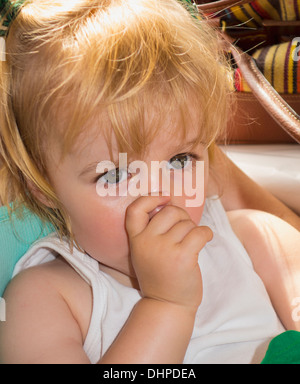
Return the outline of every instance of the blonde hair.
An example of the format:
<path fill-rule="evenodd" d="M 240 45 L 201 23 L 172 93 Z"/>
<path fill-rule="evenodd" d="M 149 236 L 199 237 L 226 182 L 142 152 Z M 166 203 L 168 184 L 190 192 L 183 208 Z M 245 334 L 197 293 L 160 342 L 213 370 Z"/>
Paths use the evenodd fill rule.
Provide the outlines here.
<path fill-rule="evenodd" d="M 201 109 L 201 120 L 198 128 L 200 141 L 211 145 L 226 122 L 228 93 L 230 88 L 227 70 L 215 33 L 202 21 L 197 21 L 175 0 L 28 0 L 24 5 L 10 28 L 6 43 L 6 60 L 0 63 L 1 98 L 0 109 L 0 151 L 1 175 L 0 198 L 6 205 L 12 200 L 26 206 L 43 220 L 50 220 L 61 234 L 71 237 L 72 233 L 66 213 L 49 182 L 46 163 L 47 145 L 55 137 L 60 140 L 63 155 L 73 146 L 87 121 L 105 110 L 111 122 L 110 130 L 116 137 L 120 151 L 142 153 L 158 129 L 165 113 L 173 113 L 179 105 L 184 111 L 192 93 L 194 105 Z M 158 109 L 156 122 L 151 130 L 146 130 L 145 112 L 154 102 Z M 39 191 L 54 208 L 50 208 L 35 197 L 33 190 Z"/>

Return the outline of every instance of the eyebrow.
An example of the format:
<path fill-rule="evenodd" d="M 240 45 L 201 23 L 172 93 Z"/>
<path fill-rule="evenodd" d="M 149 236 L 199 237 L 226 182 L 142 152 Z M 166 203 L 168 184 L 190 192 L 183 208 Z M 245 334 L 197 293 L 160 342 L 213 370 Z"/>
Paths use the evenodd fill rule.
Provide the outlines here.
<path fill-rule="evenodd" d="M 91 163 L 85 167 L 84 168 L 83 170 L 79 172 L 79 177 L 82 177 L 92 172 L 95 173 L 96 173 L 97 169 L 97 166 L 101 163 L 107 163 L 108 165 L 113 164 L 117 167 L 119 166 L 119 161 L 102 160 L 100 161 L 96 161 L 92 163 Z"/>
<path fill-rule="evenodd" d="M 188 142 L 179 144 L 174 150 L 174 152 L 179 151 L 181 149 L 192 149 L 200 145 L 204 146 L 206 145 L 202 142 L 197 142 L 197 137 L 195 137 L 195 138 Z"/>

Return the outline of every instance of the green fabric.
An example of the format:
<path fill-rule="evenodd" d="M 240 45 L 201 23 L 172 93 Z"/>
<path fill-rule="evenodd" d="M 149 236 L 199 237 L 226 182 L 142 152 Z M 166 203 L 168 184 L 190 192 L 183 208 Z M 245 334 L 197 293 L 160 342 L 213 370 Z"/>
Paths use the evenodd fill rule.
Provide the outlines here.
<path fill-rule="evenodd" d="M 5 37 L 12 22 L 16 17 L 22 6 L 25 0 L 19 0 L 12 2 L 9 0 L 0 0 L 0 37 Z"/>
<path fill-rule="evenodd" d="M 196 6 L 192 0 L 179 0 L 185 7 L 190 13 L 194 18 L 198 19 L 199 14 L 197 6 Z"/>
<path fill-rule="evenodd" d="M 17 262 L 27 251 L 35 241 L 54 231 L 50 224 L 43 225 L 39 218 L 31 213 L 27 210 L 24 211 L 24 220 L 20 220 L 12 213 L 12 221 L 9 217 L 7 207 L 0 207 L 0 297 L 1 297 L 12 275 L 14 267 Z"/>
<path fill-rule="evenodd" d="M 274 338 L 271 342 L 267 351 L 266 355 L 261 364 L 300 364 L 300 332 L 294 331 L 287 331 Z"/>

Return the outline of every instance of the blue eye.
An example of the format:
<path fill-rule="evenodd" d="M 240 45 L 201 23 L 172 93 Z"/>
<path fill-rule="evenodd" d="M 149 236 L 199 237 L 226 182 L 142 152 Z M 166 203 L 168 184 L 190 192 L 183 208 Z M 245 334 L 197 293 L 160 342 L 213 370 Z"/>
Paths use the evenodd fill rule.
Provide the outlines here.
<path fill-rule="evenodd" d="M 109 171 L 103 175 L 99 177 L 98 181 L 100 181 L 106 184 L 118 184 L 128 178 L 128 175 L 127 170 L 118 168 Z"/>
<path fill-rule="evenodd" d="M 193 155 L 189 154 L 178 154 L 171 159 L 169 160 L 170 168 L 170 169 L 181 170 L 188 167 L 191 163 L 194 157 Z"/>

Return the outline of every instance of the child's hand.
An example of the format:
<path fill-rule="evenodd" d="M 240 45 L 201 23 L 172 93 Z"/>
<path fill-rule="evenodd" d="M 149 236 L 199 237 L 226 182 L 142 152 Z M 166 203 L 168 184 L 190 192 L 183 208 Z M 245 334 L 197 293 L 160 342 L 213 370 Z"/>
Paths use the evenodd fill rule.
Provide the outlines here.
<path fill-rule="evenodd" d="M 126 227 L 129 236 L 131 251 L 131 260 L 136 273 L 141 291 L 144 297 L 172 303 L 196 310 L 202 301 L 202 279 L 198 261 L 198 253 L 212 238 L 212 231 L 207 227 L 199 227 L 191 220 L 187 212 L 181 208 L 167 204 L 171 198 L 167 196 L 142 196 L 127 208 Z M 155 208 L 165 206 L 151 218 L 149 214 L 153 212 Z"/>

